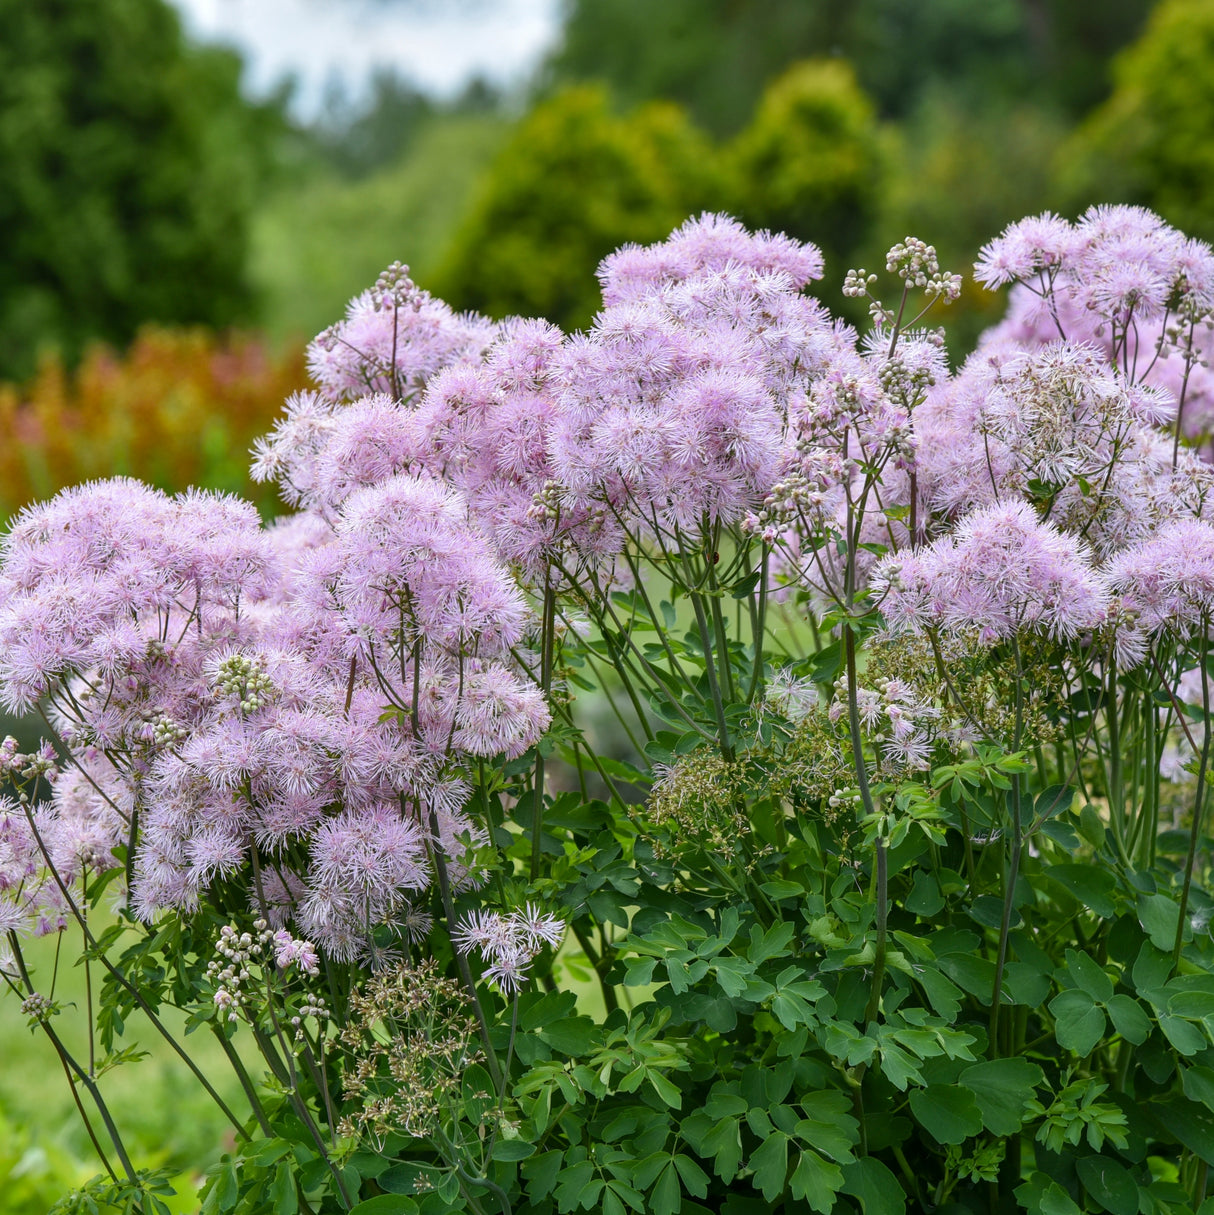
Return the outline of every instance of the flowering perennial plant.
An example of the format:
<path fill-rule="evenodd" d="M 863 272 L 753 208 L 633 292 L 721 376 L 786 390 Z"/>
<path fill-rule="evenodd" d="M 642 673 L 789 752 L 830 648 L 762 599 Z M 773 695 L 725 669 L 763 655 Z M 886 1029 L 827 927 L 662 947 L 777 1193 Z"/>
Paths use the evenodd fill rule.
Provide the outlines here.
<path fill-rule="evenodd" d="M 1214 951 L 1208 829 L 1214 564 L 1213 252 L 1137 208 L 1021 220 L 981 251 L 978 281 L 1010 289 L 1008 314 L 955 370 L 927 314 L 958 299 L 961 280 L 915 237 L 892 248 L 882 277 L 854 269 L 844 293 L 869 300 L 872 327 L 858 334 L 805 292 L 823 270 L 817 249 L 707 214 L 653 247 L 619 249 L 600 268 L 604 307 L 586 332 L 567 336 L 546 321 L 458 316 L 393 265 L 309 351 L 314 382 L 255 449 L 253 472 L 296 511 L 267 528 L 249 506 L 223 494 L 164 494 L 121 478 L 69 490 L 15 518 L 0 551 L 0 704 L 45 723 L 41 750 L 0 745 L 9 792 L 0 803 L 0 971 L 62 1063 L 107 1174 L 87 1194 L 130 1211 L 164 1212 L 165 1177 L 135 1167 L 97 1081 L 136 1024 L 164 1038 L 232 1122 L 236 1145 L 209 1173 L 203 1213 L 684 1212 L 1205 1212 L 1214 1153 Z M 78 926 L 85 936 L 87 1060 L 69 1048 L 54 982 L 29 967 L 26 940 Z M 219 1041 L 246 1098 L 233 1110 L 159 1015 L 170 1004 Z"/>

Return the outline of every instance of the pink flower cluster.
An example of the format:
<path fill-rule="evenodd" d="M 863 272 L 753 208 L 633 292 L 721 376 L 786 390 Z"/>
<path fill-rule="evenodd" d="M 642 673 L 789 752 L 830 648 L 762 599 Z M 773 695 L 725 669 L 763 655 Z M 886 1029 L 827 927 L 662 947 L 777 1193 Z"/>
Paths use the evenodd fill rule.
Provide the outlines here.
<path fill-rule="evenodd" d="M 1075 225 L 1049 213 L 1019 221 L 983 249 L 975 276 L 989 287 L 1014 283 L 1007 319 L 984 336 L 983 349 L 1024 348 L 1059 340 L 1097 345 L 1129 381 L 1148 384 L 1166 392 L 1182 415 L 1184 430 L 1191 436 L 1206 436 L 1214 425 L 1214 378 L 1207 363 L 1214 348 L 1214 256 L 1206 243 L 1188 238 L 1142 208 L 1122 206 L 1092 207 Z"/>
<path fill-rule="evenodd" d="M 1048 522 L 1040 521 L 1032 507 L 1022 501 L 977 510 L 965 517 L 955 531 L 927 546 L 884 558 L 874 570 L 873 587 L 881 595 L 882 612 L 893 631 L 933 628 L 956 632 L 973 632 L 984 645 L 1007 640 L 1021 632 L 1042 632 L 1060 639 L 1071 639 L 1103 625 L 1109 596 L 1103 579 L 1094 571 L 1081 542 Z"/>
<path fill-rule="evenodd" d="M 567 502 L 578 505 L 602 504 L 627 530 L 674 540 L 679 533 L 697 535 L 706 522 L 736 522 L 769 491 L 779 468 L 790 406 L 845 343 L 845 334 L 801 288 L 821 271 L 817 250 L 763 233 L 753 236 L 722 216 L 706 216 L 688 223 L 663 244 L 646 249 L 626 248 L 605 261 L 601 270 L 606 306 L 588 333 L 569 339 L 557 375 L 558 406 L 548 439 L 553 469 Z"/>
<path fill-rule="evenodd" d="M 457 928 L 454 938 L 457 947 L 466 954 L 476 950 L 487 963 L 485 978 L 494 983 L 507 995 L 514 995 L 526 981 L 529 965 L 544 947 L 558 947 L 564 932 L 564 924 L 555 916 L 541 912 L 534 904 L 528 903 L 522 908 L 508 914 L 486 911 L 473 912 L 463 918 Z"/>
<path fill-rule="evenodd" d="M 473 314 L 456 315 L 448 305 L 415 286 L 406 266 L 396 262 L 381 275 L 372 289 L 350 301 L 345 319 L 321 333 L 308 348 L 308 364 L 311 375 L 328 399 L 352 401 L 368 394 L 385 393 L 394 399 L 409 398 L 422 388 L 429 377 L 443 367 L 465 360 L 474 360 L 494 336 L 494 324 Z"/>
<path fill-rule="evenodd" d="M 251 506 L 218 494 L 166 495 L 124 479 L 87 485 L 21 513 L 0 550 L 0 705 L 44 711 L 71 753 L 47 804 L 0 808 L 0 927 L 57 921 L 65 888 L 112 863 L 114 845 L 135 839 L 130 898 L 142 915 L 197 906 L 216 882 L 240 883 L 267 924 L 300 933 L 331 958 L 366 957 L 381 924 L 414 941 L 425 934 L 436 864 L 463 890 L 479 881 L 463 860 L 485 831 L 468 808 L 471 771 L 487 758 L 521 756 L 548 728 L 549 707 L 529 676 L 530 591 L 592 568 L 609 578 L 653 554 L 724 532 L 766 553 L 773 586 L 849 612 L 868 593 L 894 631 L 946 630 L 993 646 L 1028 630 L 1068 644 L 1111 633 L 1123 661 L 1143 661 L 1157 636 L 1198 636 L 1214 608 L 1214 472 L 1182 438 L 1214 417 L 1214 385 L 1200 360 L 1214 302 L 1214 255 L 1143 211 L 1104 207 L 1071 224 L 1050 215 L 1021 221 L 983 251 L 979 280 L 1015 286 L 1008 316 L 954 375 L 937 336 L 879 306 L 880 326 L 863 341 L 803 291 L 822 268 L 814 247 L 706 214 L 652 247 L 620 249 L 600 267 L 605 306 L 586 333 L 567 336 L 545 321 L 459 316 L 392 266 L 310 350 L 317 390 L 298 395 L 255 452 L 254 476 L 277 482 L 296 514 L 265 528 Z M 480 950 L 503 990 L 516 989 L 535 950 L 559 937 L 558 926 L 530 908 L 522 921 L 487 911 L 464 924 L 462 947 Z M 931 710 L 896 685 L 866 692 L 865 720 L 897 767 L 923 764 L 935 730 Z M 924 287 L 926 246 L 908 239 L 891 263 L 909 290 Z M 956 283 L 935 270 L 933 292 L 951 298 Z"/>
<path fill-rule="evenodd" d="M 351 495 L 334 518 L 263 530 L 250 506 L 198 494 L 172 499 L 130 482 L 103 483 L 70 491 L 20 517 L 7 538 L 0 593 L 0 623 L 5 703 L 20 710 L 39 700 L 78 761 L 59 778 L 49 810 L 7 820 L 10 844 L 0 872 L 33 914 L 61 903 L 44 861 L 66 879 L 114 864 L 111 849 L 139 828 L 130 898 L 144 916 L 167 907 L 191 909 L 215 880 L 242 878 L 270 920 L 293 919 L 334 957 L 354 957 L 366 947 L 373 925 L 400 920 L 432 881 L 431 848 L 448 855 L 456 885 L 476 880 L 460 866 L 462 839 L 479 833 L 462 809 L 468 793 L 461 769 L 471 758 L 518 754 L 538 738 L 549 721 L 543 697 L 510 656 L 528 628 L 528 607 L 453 490 L 431 480 L 399 475 Z M 44 875 L 31 884 L 29 865 Z"/>

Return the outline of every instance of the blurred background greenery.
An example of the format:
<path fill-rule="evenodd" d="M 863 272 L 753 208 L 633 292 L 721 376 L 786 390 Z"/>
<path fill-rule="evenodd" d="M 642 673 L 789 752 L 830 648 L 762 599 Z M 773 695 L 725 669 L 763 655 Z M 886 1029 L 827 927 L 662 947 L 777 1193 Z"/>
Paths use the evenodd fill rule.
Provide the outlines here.
<path fill-rule="evenodd" d="M 569 328 L 587 325 L 596 309 L 595 264 L 623 241 L 656 241 L 690 214 L 713 208 L 820 243 L 829 262 L 821 293 L 841 312 L 838 287 L 849 265 L 880 266 L 883 249 L 910 232 L 936 244 L 948 269 L 965 270 L 981 244 L 1013 218 L 1049 207 L 1073 216 L 1095 201 L 1147 204 L 1192 234 L 1214 239 L 1214 0 L 781 0 L 563 0 L 550 49 L 526 80 L 504 89 L 477 79 L 440 96 L 390 69 L 302 120 L 288 87 L 251 99 L 235 51 L 190 41 L 168 0 L 0 0 L 0 514 L 82 479 L 126 472 L 173 490 L 193 483 L 248 493 L 246 449 L 305 378 L 302 346 L 392 259 L 409 261 L 418 280 L 463 309 L 544 315 Z M 9 1000 L 0 1001 L 0 1212 L 38 1213 L 94 1167 L 50 1057 Z M 223 1129 L 160 1054 L 109 1079 L 147 1160 L 197 1172 L 223 1148 Z M 1002 304 L 971 286 L 949 327 L 957 358 Z M 487 0 L 447 0 L 477 22 Z M 45 941 L 41 962 L 53 966 L 54 941 Z M 377 0 L 405 8 L 427 0 Z"/>

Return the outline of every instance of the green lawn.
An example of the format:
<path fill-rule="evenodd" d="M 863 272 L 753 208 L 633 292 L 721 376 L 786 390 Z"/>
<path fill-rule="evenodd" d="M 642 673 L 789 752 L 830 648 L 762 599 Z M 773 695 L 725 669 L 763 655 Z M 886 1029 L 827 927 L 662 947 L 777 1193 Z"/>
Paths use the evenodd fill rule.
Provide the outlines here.
<path fill-rule="evenodd" d="M 73 1186 L 102 1171 L 76 1110 L 57 1056 L 41 1029 L 31 1033 L 17 999 L 6 989 L 0 997 L 0 1212 L 4 1215 L 44 1215 L 50 1204 Z M 233 1142 L 230 1126 L 180 1061 L 146 1021 L 132 1017 L 120 1046 L 136 1044 L 149 1053 L 147 1058 L 115 1068 L 100 1079 L 100 1087 L 137 1166 L 172 1168 L 183 1172 L 180 1211 L 197 1210 L 192 1191 L 202 1172 Z M 64 1009 L 53 1021 L 54 1028 L 78 1059 L 87 1060 L 87 1036 L 84 1030 L 85 988 L 83 968 L 71 965 L 79 947 L 79 930 L 65 932 L 53 997 Z M 239 1086 L 217 1042 L 200 1032 L 183 1040 L 188 1050 L 233 1109 L 242 1109 Z M 30 943 L 25 951 L 38 991 L 50 995 L 57 938 L 49 937 Z M 179 1036 L 184 1018 L 166 1008 L 162 1019 Z M 100 976 L 93 970 L 94 996 Z"/>

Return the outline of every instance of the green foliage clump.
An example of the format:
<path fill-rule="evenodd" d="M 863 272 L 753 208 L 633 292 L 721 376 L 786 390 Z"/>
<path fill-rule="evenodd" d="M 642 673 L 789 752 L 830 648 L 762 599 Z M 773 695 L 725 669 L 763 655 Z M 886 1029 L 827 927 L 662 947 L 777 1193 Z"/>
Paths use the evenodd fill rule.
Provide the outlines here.
<path fill-rule="evenodd" d="M 234 493 L 247 484 L 246 451 L 255 437 L 277 416 L 285 397 L 305 386 L 303 349 L 298 345 L 277 354 L 249 336 L 217 337 L 203 329 L 173 330 L 145 327 L 122 355 L 95 344 L 70 371 L 59 358 L 44 358 L 35 377 L 23 385 L 0 384 L 0 515 L 9 516 L 38 498 L 72 483 L 115 473 L 137 476 L 176 493 L 193 484 Z M 270 515 L 277 506 L 274 494 L 265 491 L 257 504 Z"/>
<path fill-rule="evenodd" d="M 612 112 L 605 89 L 583 86 L 563 92 L 534 108 L 503 148 L 439 275 L 438 292 L 455 303 L 498 317 L 514 313 L 543 316 L 571 327 L 589 322 L 601 295 L 592 273 L 600 260 L 624 241 L 650 242 L 680 223 L 690 213 L 710 204 L 716 175 L 712 146 L 677 106 L 649 104 L 624 117 Z"/>
<path fill-rule="evenodd" d="M 726 152 L 731 187 L 736 193 L 735 210 L 747 224 L 819 242 L 829 265 L 842 274 L 841 259 L 867 235 L 883 185 L 882 150 L 872 104 L 858 85 L 852 68 L 843 61 L 808 61 L 794 65 L 767 88 L 752 121 Z"/>
<path fill-rule="evenodd" d="M 163 0 L 0 1 L 0 181 L 0 229 L 5 235 L 0 277 L 0 373 L 17 377 L 31 371 L 40 346 L 53 345 L 72 357 L 91 338 L 126 343 L 141 322 L 228 324 L 249 312 L 253 300 L 244 273 L 248 218 L 276 114 L 274 107 L 253 108 L 239 97 L 240 60 L 229 51 L 188 47 L 174 12 Z"/>
<path fill-rule="evenodd" d="M 818 52 L 829 35 L 830 16 L 799 0 L 765 3 L 761 21 L 750 5 L 727 0 L 669 0 L 657 6 L 648 0 L 574 0 L 566 6 L 561 44 L 550 58 L 546 70 L 553 81 L 566 83 L 600 79 L 626 106 L 661 97 L 689 107 L 698 122 L 719 134 L 734 133 L 746 123 L 768 80 L 800 55 Z"/>
<path fill-rule="evenodd" d="M 546 64 L 549 80 L 558 84 L 602 79 L 626 105 L 661 97 L 687 105 L 696 120 L 720 135 L 741 130 L 768 82 L 795 61 L 809 57 L 842 56 L 855 65 L 859 79 L 884 116 L 912 115 L 925 95 L 943 86 L 967 104 L 993 101 L 1001 107 L 1027 98 L 1076 116 L 1097 102 L 1108 92 L 1108 58 L 1137 35 L 1152 0 L 986 0 L 981 4 L 963 0 L 860 0 L 848 5 L 822 0 L 628 0 L 568 0 L 561 42 Z"/>
<path fill-rule="evenodd" d="M 626 242 L 648 242 L 700 210 L 729 210 L 753 225 L 816 240 L 827 252 L 830 268 L 842 274 L 844 260 L 868 234 L 884 175 L 884 158 L 873 108 L 843 63 L 813 62 L 796 65 L 771 85 L 748 128 L 725 146 L 712 142 L 677 105 L 650 103 L 624 115 L 613 113 L 605 89 L 589 86 L 567 90 L 536 106 L 491 168 L 479 200 L 456 237 L 435 289 L 454 303 L 499 317 L 510 314 L 540 315 L 570 328 L 588 323 L 600 301 L 593 270 L 605 255 Z"/>
<path fill-rule="evenodd" d="M 1166 0 L 1155 11 L 1142 38 L 1117 61 L 1114 68 L 1116 87 L 1111 97 L 1079 129 L 1064 148 L 1059 160 L 1059 189 L 1076 210 L 1099 198 L 1146 205 L 1196 236 L 1214 237 L 1214 143 L 1211 139 L 1214 124 L 1214 4 L 1209 0 Z"/>

